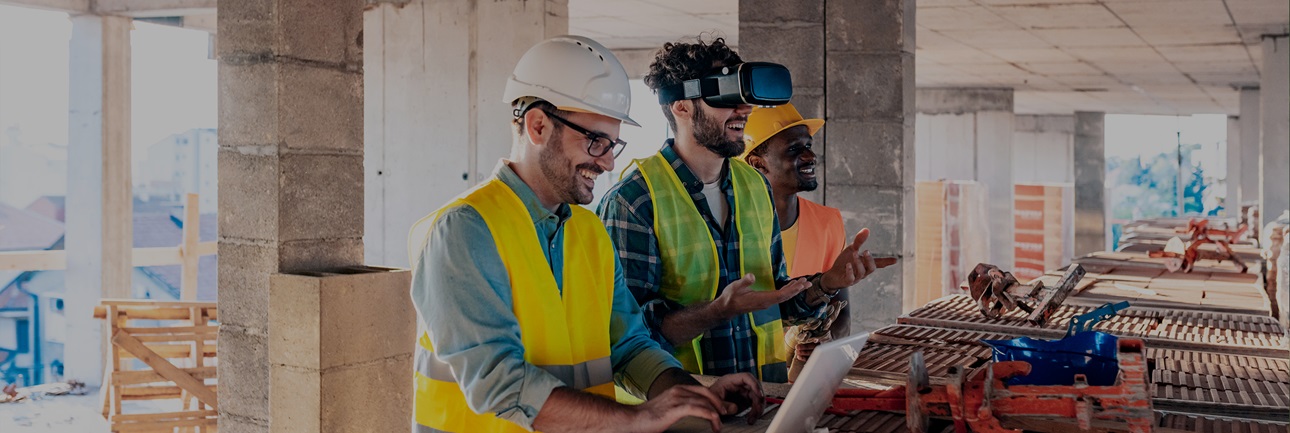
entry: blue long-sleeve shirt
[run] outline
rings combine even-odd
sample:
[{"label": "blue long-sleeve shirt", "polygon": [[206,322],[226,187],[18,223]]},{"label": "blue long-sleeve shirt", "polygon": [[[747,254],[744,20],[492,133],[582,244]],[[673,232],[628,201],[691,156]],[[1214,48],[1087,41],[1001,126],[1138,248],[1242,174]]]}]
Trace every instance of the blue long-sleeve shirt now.
[{"label": "blue long-sleeve shirt", "polygon": [[[513,311],[512,288],[494,239],[480,214],[468,204],[445,211],[430,230],[429,240],[419,257],[410,258],[417,265],[413,274],[411,296],[420,320],[429,333],[437,358],[449,364],[470,408],[479,413],[492,412],[527,429],[532,429],[532,423],[553,389],[566,385],[547,372],[525,361],[519,325]],[[681,365],[651,339],[638,304],[626,286],[621,265],[615,256],[614,286],[603,288],[614,292],[610,326],[611,358],[616,384],[642,397],[661,372]],[[544,208],[535,194],[503,160],[493,174],[517,194],[527,209],[558,287],[562,290],[563,250],[563,227],[570,215],[568,204],[561,204],[554,213]]]}]

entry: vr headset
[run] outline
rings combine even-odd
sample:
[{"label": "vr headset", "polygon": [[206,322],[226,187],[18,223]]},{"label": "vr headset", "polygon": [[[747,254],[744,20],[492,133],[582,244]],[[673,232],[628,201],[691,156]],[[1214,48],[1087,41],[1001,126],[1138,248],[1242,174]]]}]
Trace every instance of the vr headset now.
[{"label": "vr headset", "polygon": [[751,105],[774,106],[788,103],[792,95],[792,87],[791,74],[787,68],[779,64],[764,62],[749,62],[723,67],[703,78],[688,80],[681,83],[661,88],[657,92],[660,105],[666,105],[679,100],[702,98],[710,106],[721,108],[731,108],[746,104]]}]

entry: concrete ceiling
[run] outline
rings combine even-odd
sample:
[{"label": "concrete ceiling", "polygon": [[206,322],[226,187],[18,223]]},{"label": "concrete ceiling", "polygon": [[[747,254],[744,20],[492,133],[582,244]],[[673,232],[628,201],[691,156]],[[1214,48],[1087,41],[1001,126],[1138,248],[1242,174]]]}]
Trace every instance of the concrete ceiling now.
[{"label": "concrete ceiling", "polygon": [[[916,83],[920,87],[1014,87],[1017,113],[1068,113],[1078,110],[1149,114],[1238,113],[1238,86],[1257,86],[1262,65],[1261,34],[1284,34],[1290,31],[1290,0],[918,0],[917,9]],[[569,0],[571,33],[590,36],[615,49],[654,48],[683,36],[712,32],[738,45],[738,0]]]}]

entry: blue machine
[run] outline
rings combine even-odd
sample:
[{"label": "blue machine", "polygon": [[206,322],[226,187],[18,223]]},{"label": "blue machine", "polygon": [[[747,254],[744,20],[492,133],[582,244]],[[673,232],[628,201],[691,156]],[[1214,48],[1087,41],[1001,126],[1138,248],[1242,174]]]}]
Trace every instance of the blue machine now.
[{"label": "blue machine", "polygon": [[1129,307],[1128,302],[1106,304],[1088,313],[1071,318],[1065,338],[1053,341],[1024,337],[1008,340],[982,340],[993,348],[993,362],[1010,361],[1024,361],[1032,365],[1032,369],[1029,375],[1012,378],[1007,382],[1011,385],[1073,385],[1075,374],[1085,374],[1088,384],[1094,386],[1109,386],[1115,384],[1119,369],[1117,358],[1117,336],[1091,330],[1095,324]]}]

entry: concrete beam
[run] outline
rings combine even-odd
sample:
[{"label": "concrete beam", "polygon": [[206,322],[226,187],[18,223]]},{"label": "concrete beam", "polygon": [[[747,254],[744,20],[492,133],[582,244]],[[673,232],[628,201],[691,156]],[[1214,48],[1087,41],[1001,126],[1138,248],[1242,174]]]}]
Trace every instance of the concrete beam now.
[{"label": "concrete beam", "polygon": [[1261,143],[1260,188],[1260,211],[1263,221],[1271,221],[1290,208],[1290,36],[1281,34],[1274,36],[1265,36],[1262,42],[1263,58],[1262,82],[1260,86]]},{"label": "concrete beam", "polygon": [[216,13],[216,0],[90,0],[90,12],[101,15],[115,15],[133,17],[164,17],[198,15],[212,15]]},{"label": "concrete beam", "polygon": [[101,383],[103,368],[100,323],[90,314],[101,298],[132,298],[132,224],[130,116],[131,75],[130,22],[129,18],[73,15],[69,52],[69,117],[68,188],[66,227],[67,272],[67,323],[66,376],[96,386]]},{"label": "concrete beam", "polygon": [[217,30],[217,18],[215,13],[202,14],[183,16],[138,17],[134,20],[160,25],[204,31],[213,35]]},{"label": "concrete beam", "polygon": [[629,78],[634,80],[643,78],[649,71],[649,66],[653,61],[659,49],[657,48],[641,48],[637,49],[619,49],[613,50],[614,55],[618,58],[625,68]]},{"label": "concrete beam", "polygon": [[1009,88],[972,88],[918,88],[916,94],[916,108],[919,114],[960,114],[987,111],[1001,111],[1012,112],[1014,105],[1013,90]]},{"label": "concrete beam", "polygon": [[1079,257],[1098,251],[1108,250],[1106,219],[1105,184],[1105,142],[1104,112],[1075,112],[1074,163],[1075,187],[1075,240],[1074,255]]},{"label": "concrete beam", "polygon": [[0,5],[14,6],[46,10],[69,13],[70,14],[81,14],[88,13],[91,9],[91,0],[0,0]]}]

